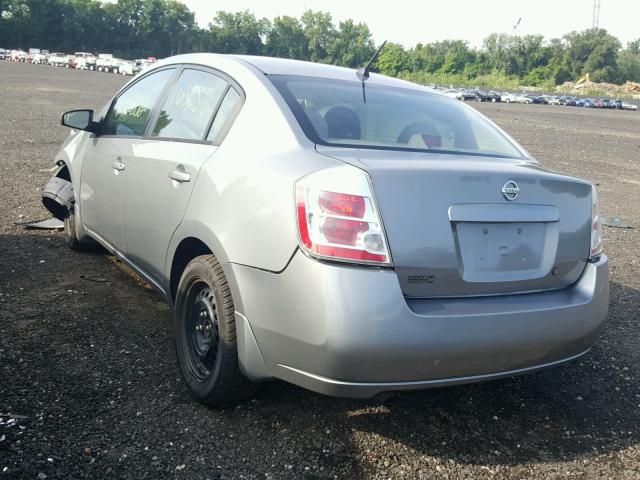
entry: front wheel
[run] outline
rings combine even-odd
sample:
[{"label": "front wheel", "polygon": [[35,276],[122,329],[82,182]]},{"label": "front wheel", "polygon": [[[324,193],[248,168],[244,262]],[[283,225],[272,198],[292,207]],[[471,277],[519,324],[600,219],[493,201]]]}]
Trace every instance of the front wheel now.
[{"label": "front wheel", "polygon": [[183,378],[192,396],[201,403],[211,405],[237,403],[247,399],[255,393],[257,385],[244,376],[239,367],[233,299],[222,268],[214,255],[204,255],[195,258],[185,268],[178,286],[173,317],[174,334],[178,361]]},{"label": "front wheel", "polygon": [[71,250],[80,251],[90,250],[94,248],[96,244],[91,241],[80,241],[76,234],[76,218],[73,207],[71,208],[64,219],[64,232],[67,245]]}]

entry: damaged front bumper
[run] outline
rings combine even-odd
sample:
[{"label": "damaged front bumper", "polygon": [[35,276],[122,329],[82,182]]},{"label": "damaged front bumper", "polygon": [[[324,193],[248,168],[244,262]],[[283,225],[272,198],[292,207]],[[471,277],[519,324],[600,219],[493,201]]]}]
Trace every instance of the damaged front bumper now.
[{"label": "damaged front bumper", "polygon": [[46,209],[56,218],[63,221],[73,207],[75,200],[72,182],[58,176],[53,176],[48,182],[44,188],[42,194],[42,202]]}]

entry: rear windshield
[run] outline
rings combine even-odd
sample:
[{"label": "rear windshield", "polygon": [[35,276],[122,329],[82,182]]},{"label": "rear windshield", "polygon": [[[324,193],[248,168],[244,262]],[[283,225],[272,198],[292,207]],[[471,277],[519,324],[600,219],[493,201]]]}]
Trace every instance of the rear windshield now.
[{"label": "rear windshield", "polygon": [[366,84],[364,94],[361,82],[327,79],[314,77],[271,75],[271,79],[287,102],[307,136],[317,144],[350,147],[418,151],[432,151],[440,153],[465,154],[514,158],[523,158],[522,154],[510,140],[472,108],[468,108],[459,101],[438,94],[425,91],[371,84]]}]

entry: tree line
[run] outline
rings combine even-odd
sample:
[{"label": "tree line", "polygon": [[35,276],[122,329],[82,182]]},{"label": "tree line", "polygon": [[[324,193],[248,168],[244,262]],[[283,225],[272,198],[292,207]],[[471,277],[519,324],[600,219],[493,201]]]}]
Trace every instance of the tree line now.
[{"label": "tree line", "polygon": [[[361,66],[372,56],[376,48],[367,24],[347,20],[335,23],[329,13],[309,10],[300,17],[281,16],[271,20],[255,17],[250,11],[234,12],[218,12],[206,28],[199,27],[192,12],[177,0],[119,0],[114,3],[104,3],[98,0],[0,0],[0,48],[45,48],[51,51],[85,51],[111,53],[119,57],[134,58],[152,56],[161,57],[196,51],[265,55],[314,61],[352,67]],[[592,80],[619,83],[629,80],[640,81],[640,38],[623,47],[620,41],[605,30],[592,28],[579,32],[571,32],[558,39],[545,40],[541,35],[520,36],[494,33],[485,38],[481,48],[472,48],[463,40],[447,40],[416,45],[410,48],[389,42],[378,58],[374,70],[424,83],[434,82],[468,84],[487,77],[498,83],[512,82],[519,85],[550,86],[577,79],[588,72]]]}]

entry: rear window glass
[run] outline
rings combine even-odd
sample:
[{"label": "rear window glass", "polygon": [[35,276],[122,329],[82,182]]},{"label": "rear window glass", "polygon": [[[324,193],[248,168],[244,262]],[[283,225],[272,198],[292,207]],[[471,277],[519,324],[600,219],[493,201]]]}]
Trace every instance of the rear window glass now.
[{"label": "rear window glass", "polygon": [[304,131],[311,140],[320,144],[364,148],[428,151],[477,155],[487,155],[522,159],[522,154],[512,142],[480,114],[458,101],[436,93],[414,89],[372,84],[366,84],[364,95],[361,82],[298,76],[271,75],[271,79],[286,100]]},{"label": "rear window glass", "polygon": [[223,130],[223,128],[232,115],[237,111],[241,103],[241,96],[232,86],[228,91],[217,112],[211,127],[207,140],[211,141],[215,141]]},{"label": "rear window glass", "polygon": [[198,70],[186,69],[182,73],[172,88],[168,98],[162,108],[152,134],[154,136],[191,140],[199,140],[203,139],[212,116],[227,86],[227,82],[218,76]]}]

